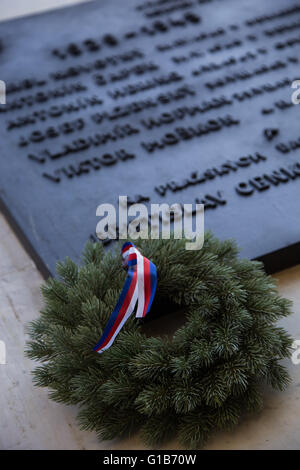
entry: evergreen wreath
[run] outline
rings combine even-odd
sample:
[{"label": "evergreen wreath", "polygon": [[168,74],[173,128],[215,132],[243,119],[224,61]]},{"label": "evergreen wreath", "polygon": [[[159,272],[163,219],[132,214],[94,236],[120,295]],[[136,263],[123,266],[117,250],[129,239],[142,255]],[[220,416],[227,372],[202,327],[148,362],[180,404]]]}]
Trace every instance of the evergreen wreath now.
[{"label": "evergreen wreath", "polygon": [[120,246],[105,254],[101,243],[87,243],[80,268],[69,259],[57,264],[58,279],[50,278],[42,288],[45,306],[38,319],[30,323],[28,330],[31,340],[27,344],[26,356],[43,363],[33,371],[35,385],[50,388],[50,399],[67,404],[80,404],[78,419],[82,429],[96,431],[100,439],[110,439],[130,434],[138,430],[148,446],[155,447],[175,434],[183,448],[200,448],[214,431],[235,426],[245,412],[254,411],[262,407],[261,383],[265,382],[282,391],[290,381],[287,371],[279,362],[282,358],[290,356],[292,339],[282,328],[274,326],[277,320],[290,314],[291,302],[277,295],[273,278],[265,274],[261,263],[238,258],[236,244],[230,240],[222,242],[207,232],[203,248],[198,251],[185,251],[185,240],[145,240],[134,241],[138,249],[157,265],[158,281],[156,297],[149,315],[164,311],[169,304],[172,311],[181,311],[186,322],[171,336],[148,337],[139,321],[132,315],[123,327],[112,347],[100,355],[93,351],[120,294],[126,274],[121,268]]}]

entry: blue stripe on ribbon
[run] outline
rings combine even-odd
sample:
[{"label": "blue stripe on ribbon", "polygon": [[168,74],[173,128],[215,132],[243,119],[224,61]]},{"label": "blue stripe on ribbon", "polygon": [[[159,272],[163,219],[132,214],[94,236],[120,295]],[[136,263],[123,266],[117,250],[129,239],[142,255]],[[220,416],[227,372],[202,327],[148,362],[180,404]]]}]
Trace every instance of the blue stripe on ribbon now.
[{"label": "blue stripe on ribbon", "polygon": [[151,294],[147,310],[146,314],[148,313],[151,307],[154,297],[156,289],[157,283],[157,272],[156,267],[149,259],[150,265],[150,270],[151,288]]},{"label": "blue stripe on ribbon", "polygon": [[128,266],[133,266],[137,264],[137,259],[136,258],[128,261]]}]

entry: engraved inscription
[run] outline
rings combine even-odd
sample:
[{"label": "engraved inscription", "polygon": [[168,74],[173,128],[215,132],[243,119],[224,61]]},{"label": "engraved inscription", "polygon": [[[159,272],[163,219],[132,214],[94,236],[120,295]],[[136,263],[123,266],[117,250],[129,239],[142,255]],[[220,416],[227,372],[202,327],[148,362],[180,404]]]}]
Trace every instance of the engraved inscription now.
[{"label": "engraved inscription", "polygon": [[12,218],[45,270],[54,273],[56,260],[68,255],[78,260],[84,244],[88,237],[97,242],[95,209],[102,202],[116,204],[119,195],[128,194],[128,203],[203,203],[206,211],[206,226],[222,238],[236,238],[244,256],[256,259],[300,242],[300,213],[299,200],[300,168],[298,152],[300,148],[299,111],[292,101],[292,81],[300,79],[299,57],[300,49],[300,7],[295,0],[278,0],[271,2],[256,0],[235,2],[223,0],[116,0],[102,0],[81,5],[0,25],[1,79],[6,82],[7,104],[0,106],[1,159],[0,164],[0,196],[3,207]]}]

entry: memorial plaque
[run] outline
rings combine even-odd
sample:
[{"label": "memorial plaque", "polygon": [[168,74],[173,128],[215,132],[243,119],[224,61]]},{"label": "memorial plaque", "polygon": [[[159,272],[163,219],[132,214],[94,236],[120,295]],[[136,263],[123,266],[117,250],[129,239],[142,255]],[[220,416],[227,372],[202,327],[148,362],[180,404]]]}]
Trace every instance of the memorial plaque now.
[{"label": "memorial plaque", "polygon": [[86,240],[96,238],[96,207],[103,203],[117,204],[119,195],[128,195],[129,202],[160,203],[205,203],[205,226],[222,239],[232,237],[237,240],[243,256],[264,261],[267,271],[272,272],[300,262],[300,109],[295,80],[300,79],[300,3],[295,1],[233,0],[102,0],[0,24],[0,79],[6,83],[6,104],[0,104],[1,159],[0,164],[0,195],[3,209],[44,275],[54,274],[56,261],[69,256],[78,262]]}]

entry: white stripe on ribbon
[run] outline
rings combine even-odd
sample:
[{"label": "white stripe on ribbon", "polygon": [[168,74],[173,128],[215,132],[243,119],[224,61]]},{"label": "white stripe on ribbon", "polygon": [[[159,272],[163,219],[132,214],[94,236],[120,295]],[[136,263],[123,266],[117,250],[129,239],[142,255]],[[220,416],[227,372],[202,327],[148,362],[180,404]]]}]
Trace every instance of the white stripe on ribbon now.
[{"label": "white stripe on ribbon", "polygon": [[137,261],[137,278],[138,300],[138,305],[137,310],[136,317],[139,318],[143,317],[143,314],[145,302],[144,279],[144,264],[143,257],[140,252],[136,249]]}]

